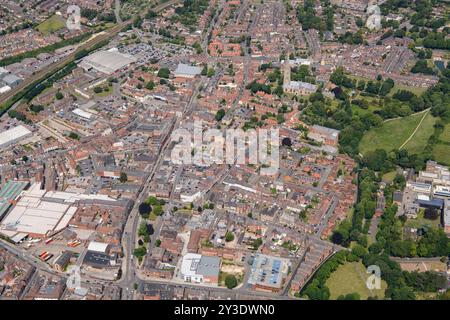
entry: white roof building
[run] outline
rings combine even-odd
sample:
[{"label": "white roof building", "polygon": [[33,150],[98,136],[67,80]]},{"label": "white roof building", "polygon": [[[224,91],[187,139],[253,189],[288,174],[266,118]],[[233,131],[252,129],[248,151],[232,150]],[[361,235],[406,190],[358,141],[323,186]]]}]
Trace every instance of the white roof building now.
[{"label": "white roof building", "polygon": [[107,51],[98,51],[84,58],[80,65],[83,69],[87,70],[94,69],[100,72],[104,73],[108,75],[113,73],[135,62],[136,60],[134,57],[120,53],[117,49],[114,48]]},{"label": "white roof building", "polygon": [[109,245],[108,243],[104,243],[93,241],[91,241],[88,246],[88,250],[91,251],[103,253],[106,253]]},{"label": "white roof building", "polygon": [[176,77],[193,78],[198,75],[201,74],[202,70],[202,68],[200,67],[192,66],[185,64],[179,63],[181,64],[178,64],[177,68],[174,73],[175,78]]},{"label": "white roof building", "polygon": [[22,125],[20,125],[0,133],[0,148],[3,148],[16,143],[28,137],[32,136],[32,132]]}]

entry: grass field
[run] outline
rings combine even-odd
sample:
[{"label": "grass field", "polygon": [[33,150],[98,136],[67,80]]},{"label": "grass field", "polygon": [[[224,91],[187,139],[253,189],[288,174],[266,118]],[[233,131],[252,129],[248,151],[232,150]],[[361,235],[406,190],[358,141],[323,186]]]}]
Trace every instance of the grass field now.
[{"label": "grass field", "polygon": [[391,96],[400,90],[406,90],[411,92],[419,96],[420,95],[427,90],[425,89],[427,88],[417,87],[405,86],[403,85],[395,84],[388,96]]},{"label": "grass field", "polygon": [[450,166],[450,146],[449,144],[437,143],[433,148],[433,149],[432,153],[436,161],[442,164]]},{"label": "grass field", "polygon": [[362,300],[366,300],[370,296],[378,296],[379,299],[384,298],[384,293],[388,285],[382,279],[381,289],[377,290],[369,290],[366,285],[366,282],[368,275],[364,266],[361,262],[352,262],[350,263],[346,263],[340,266],[336,271],[332,273],[330,277],[326,282],[326,286],[330,289],[331,299],[336,299],[341,295],[349,294],[355,292],[359,294]]},{"label": "grass field", "polygon": [[[359,145],[360,151],[363,155],[370,151],[377,149],[383,149],[388,152],[394,149],[398,149],[411,135],[419,124],[424,114],[422,113],[385,122],[382,126],[372,129],[365,134]],[[428,139],[433,132],[433,126],[436,120],[436,119],[429,114],[428,113],[418,130],[411,139],[404,147],[408,151],[414,153],[421,151],[426,144]]]},{"label": "grass field", "polygon": [[434,117],[430,114],[427,114],[418,131],[414,135],[413,137],[404,147],[409,153],[416,154],[420,153],[426,145],[430,136],[434,133],[434,127],[433,127],[437,120],[438,119]]},{"label": "grass field", "polygon": [[393,181],[396,176],[397,173],[394,169],[394,171],[389,172],[383,175],[382,178],[383,181],[386,181],[390,183]]},{"label": "grass field", "polygon": [[49,18],[37,26],[37,30],[44,34],[45,35],[47,35],[54,32],[59,30],[65,27],[65,25],[66,25],[64,20],[61,16],[57,15],[54,15]]},{"label": "grass field", "polygon": [[439,137],[439,140],[445,142],[450,143],[450,123],[444,127],[444,130]]}]

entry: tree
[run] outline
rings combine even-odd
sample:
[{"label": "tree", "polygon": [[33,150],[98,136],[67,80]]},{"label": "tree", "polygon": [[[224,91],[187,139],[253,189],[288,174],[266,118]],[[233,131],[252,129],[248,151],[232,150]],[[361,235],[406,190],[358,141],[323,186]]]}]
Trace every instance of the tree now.
[{"label": "tree", "polygon": [[234,240],[234,234],[230,231],[228,231],[225,236],[225,240],[226,242],[230,242]]},{"label": "tree", "polygon": [[215,116],[216,121],[220,122],[223,118],[225,115],[225,110],[221,108],[221,109],[218,110]]},{"label": "tree", "polygon": [[160,68],[157,74],[158,77],[168,79],[170,75],[170,70],[167,68]]},{"label": "tree", "polygon": [[288,137],[286,137],[282,139],[282,145],[285,146],[291,147],[292,146],[292,142],[290,138]]},{"label": "tree", "polygon": [[238,283],[237,279],[234,275],[230,274],[228,274],[225,279],[225,284],[228,289],[232,289],[236,287]]},{"label": "tree", "polygon": [[122,183],[124,183],[128,181],[128,178],[126,173],[125,172],[121,172],[120,174],[119,181]]},{"label": "tree", "polygon": [[93,92],[97,94],[102,92],[103,90],[104,89],[100,86],[96,86],[95,88],[94,86]]},{"label": "tree", "polygon": [[135,255],[138,259],[140,263],[141,262],[143,257],[146,255],[147,251],[147,249],[143,246],[139,246],[141,247],[136,248],[133,253],[134,253],[134,257]]},{"label": "tree", "polygon": [[148,203],[144,202],[139,205],[138,210],[141,216],[145,216],[148,217],[148,216],[152,210],[152,208]]},{"label": "tree", "polygon": [[152,213],[157,216],[158,216],[162,215],[163,211],[162,207],[160,206],[162,205],[157,205],[153,207]]},{"label": "tree", "polygon": [[80,140],[78,139],[80,138],[78,134],[74,132],[70,132],[69,134],[69,138],[76,140]]},{"label": "tree", "polygon": [[146,84],[145,88],[149,90],[153,90],[155,88],[155,84],[154,81],[150,81]]},{"label": "tree", "polygon": [[64,96],[60,91],[56,91],[58,92],[55,94],[56,99],[59,100],[63,99],[64,97]]},{"label": "tree", "polygon": [[439,216],[439,211],[434,208],[427,208],[425,209],[424,218],[431,220],[436,220]]}]

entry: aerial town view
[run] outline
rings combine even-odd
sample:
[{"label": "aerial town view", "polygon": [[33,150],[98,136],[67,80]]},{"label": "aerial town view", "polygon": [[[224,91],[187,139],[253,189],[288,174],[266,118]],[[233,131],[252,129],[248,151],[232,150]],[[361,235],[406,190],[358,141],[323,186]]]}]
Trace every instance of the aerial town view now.
[{"label": "aerial town view", "polygon": [[0,300],[220,300],[271,301],[284,300],[299,305],[306,300],[450,300],[450,1],[442,0],[0,0]]}]

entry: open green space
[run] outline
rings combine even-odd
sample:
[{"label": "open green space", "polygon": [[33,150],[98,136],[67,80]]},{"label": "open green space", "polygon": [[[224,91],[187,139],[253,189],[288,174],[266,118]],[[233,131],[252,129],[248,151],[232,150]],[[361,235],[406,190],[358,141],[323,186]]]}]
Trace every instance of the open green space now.
[{"label": "open green space", "polygon": [[49,18],[37,26],[37,30],[44,34],[45,35],[47,35],[54,32],[59,30],[65,27],[65,22],[63,18],[58,15],[54,15]]},{"label": "open green space", "polygon": [[443,142],[450,143],[450,123],[446,125],[445,124],[444,131],[440,134],[439,139],[439,140]]},{"label": "open green space", "polygon": [[421,152],[426,145],[430,137],[434,131],[434,125],[438,119],[428,113],[421,124],[419,129],[412,138],[404,147],[410,154],[417,154]]},{"label": "open green space", "polygon": [[344,295],[352,293],[358,293],[361,299],[365,300],[370,296],[378,296],[379,299],[384,298],[384,293],[387,287],[386,281],[382,280],[381,283],[381,289],[375,290],[369,290],[366,285],[366,282],[368,275],[364,266],[361,262],[348,262],[339,266],[339,268],[331,274],[330,278],[325,282],[330,291],[330,299],[337,299],[340,295]]},{"label": "open green space", "polygon": [[[362,139],[359,146],[360,151],[363,155],[370,151],[378,149],[383,149],[388,152],[393,149],[397,149],[404,144],[418,126],[424,114],[422,113],[416,114],[401,118],[391,120],[384,123],[379,127],[369,130]],[[436,120],[436,119],[429,114],[428,113],[417,131],[409,142],[403,147],[409,152],[416,153],[421,151],[427,143],[428,139],[433,132],[433,126]]]},{"label": "open green space", "polygon": [[396,176],[397,172],[395,170],[393,171],[388,172],[382,176],[382,180],[387,182],[392,183],[392,182]]},{"label": "open green space", "polygon": [[417,218],[413,219],[408,219],[405,224],[405,226],[418,229],[425,226],[437,228],[439,227],[439,220],[441,219],[437,218],[436,220],[432,220],[424,218],[424,211],[422,208],[417,215]]},{"label": "open green space", "polygon": [[436,161],[442,164],[450,166],[450,144],[438,143],[434,145],[432,153]]}]

